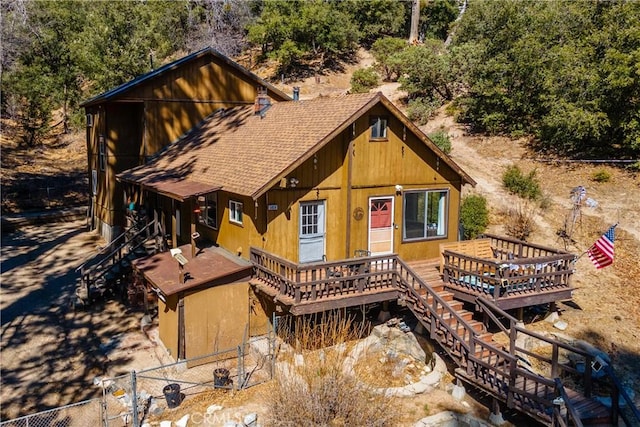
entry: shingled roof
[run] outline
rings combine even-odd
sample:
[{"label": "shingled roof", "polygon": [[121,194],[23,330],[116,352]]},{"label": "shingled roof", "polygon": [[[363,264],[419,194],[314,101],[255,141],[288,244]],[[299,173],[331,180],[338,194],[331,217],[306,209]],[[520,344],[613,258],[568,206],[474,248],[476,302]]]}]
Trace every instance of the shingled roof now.
[{"label": "shingled roof", "polygon": [[271,105],[263,115],[255,115],[253,106],[239,107],[218,112],[210,116],[181,139],[168,147],[147,164],[121,173],[117,176],[122,181],[140,184],[151,189],[158,188],[159,183],[183,180],[202,186],[219,187],[225,191],[257,198],[271,188],[284,176],[311,156],[358,118],[378,103],[382,103],[426,144],[461,176],[463,181],[475,185],[474,181],[434,144],[389,101],[380,93],[346,95],[293,102],[281,102]]},{"label": "shingled roof", "polygon": [[124,98],[132,90],[142,84],[203,56],[210,56],[227,65],[257,84],[266,88],[271,96],[275,96],[283,100],[290,100],[291,98],[277,88],[232,60],[211,47],[207,47],[149,72],[139,76],[132,80],[98,95],[81,103],[79,107],[87,107],[116,99]]}]

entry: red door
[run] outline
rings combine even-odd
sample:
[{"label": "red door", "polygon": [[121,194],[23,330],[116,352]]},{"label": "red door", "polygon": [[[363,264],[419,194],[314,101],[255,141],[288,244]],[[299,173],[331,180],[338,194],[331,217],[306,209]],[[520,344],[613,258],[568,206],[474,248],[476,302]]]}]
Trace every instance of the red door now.
[{"label": "red door", "polygon": [[369,251],[374,255],[388,254],[393,252],[393,197],[386,197],[382,198],[371,198],[369,206]]}]

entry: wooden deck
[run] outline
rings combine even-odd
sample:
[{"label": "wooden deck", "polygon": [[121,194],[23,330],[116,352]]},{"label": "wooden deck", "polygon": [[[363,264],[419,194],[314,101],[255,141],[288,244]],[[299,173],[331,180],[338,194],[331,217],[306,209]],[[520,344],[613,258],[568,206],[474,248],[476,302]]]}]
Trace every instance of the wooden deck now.
[{"label": "wooden deck", "polygon": [[[468,289],[465,294],[474,296],[475,306],[486,322],[492,322],[511,338],[508,345],[496,343],[484,323],[474,320],[472,313],[464,309],[463,302],[456,299],[456,291],[446,274],[441,276],[438,259],[406,263],[394,255],[351,259],[325,263],[298,265],[258,249],[251,248],[251,258],[257,275],[253,282],[255,289],[270,296],[278,303],[285,305],[291,314],[301,314],[398,298],[410,309],[429,334],[448,354],[457,367],[456,376],[469,384],[486,392],[507,406],[525,413],[546,425],[563,426],[597,423],[601,425],[618,425],[618,417],[622,415],[627,425],[634,425],[635,419],[640,424],[640,414],[627,395],[610,367],[605,367],[606,378],[596,378],[594,364],[595,356],[585,351],[526,330],[518,325],[517,320],[502,310],[497,303],[516,297],[515,292],[492,294],[493,300],[477,289]],[[614,407],[609,409],[591,397],[594,383],[603,381],[605,385],[601,389],[610,390]],[[517,338],[522,336],[541,341],[541,344],[550,348],[551,355],[541,355],[519,346]],[[562,256],[553,259],[556,270],[551,276],[568,278],[573,271],[564,271],[564,254],[557,254]],[[629,421],[617,407],[619,395],[633,408],[633,418]],[[563,387],[562,378],[566,378],[581,388],[575,390]],[[586,367],[582,373],[569,360],[583,360]],[[522,363],[524,356],[538,366],[536,372]],[[534,286],[524,292],[545,292]],[[519,299],[525,302],[528,295]]]},{"label": "wooden deck", "polygon": [[461,247],[450,250],[443,244],[440,267],[445,283],[458,299],[474,303],[477,297],[488,299],[502,309],[512,309],[571,299],[574,290],[571,286],[571,279],[574,269],[575,255],[562,251],[513,239],[487,234],[485,238],[463,243],[477,243],[469,248]]}]

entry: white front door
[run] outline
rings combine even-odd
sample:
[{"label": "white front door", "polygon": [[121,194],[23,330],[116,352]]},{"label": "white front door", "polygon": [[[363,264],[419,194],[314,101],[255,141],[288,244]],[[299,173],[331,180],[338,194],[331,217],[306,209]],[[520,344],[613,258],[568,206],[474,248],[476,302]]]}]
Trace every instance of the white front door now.
[{"label": "white front door", "polygon": [[324,201],[315,201],[311,202],[300,202],[299,235],[299,263],[322,261],[325,253],[325,208]]},{"label": "white front door", "polygon": [[394,197],[379,197],[369,199],[369,240],[368,249],[372,255],[381,255],[393,253],[393,217]]}]

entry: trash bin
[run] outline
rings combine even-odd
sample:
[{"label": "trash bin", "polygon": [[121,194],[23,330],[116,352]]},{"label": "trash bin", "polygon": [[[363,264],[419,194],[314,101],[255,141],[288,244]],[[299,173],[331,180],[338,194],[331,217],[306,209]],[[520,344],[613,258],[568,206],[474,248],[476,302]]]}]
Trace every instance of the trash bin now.
[{"label": "trash bin", "polygon": [[213,371],[214,377],[214,387],[217,388],[225,387],[228,384],[229,380],[229,375],[230,373],[228,369],[224,368],[218,368]]},{"label": "trash bin", "polygon": [[163,393],[164,393],[168,408],[175,408],[179,406],[181,402],[180,385],[175,383],[171,383],[173,384],[169,384],[163,388]]}]

